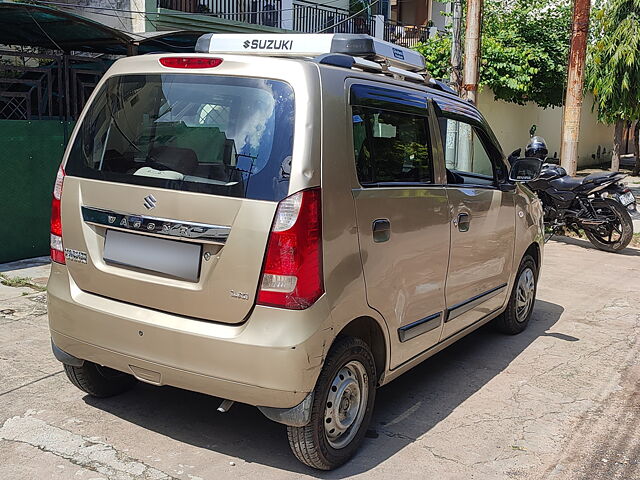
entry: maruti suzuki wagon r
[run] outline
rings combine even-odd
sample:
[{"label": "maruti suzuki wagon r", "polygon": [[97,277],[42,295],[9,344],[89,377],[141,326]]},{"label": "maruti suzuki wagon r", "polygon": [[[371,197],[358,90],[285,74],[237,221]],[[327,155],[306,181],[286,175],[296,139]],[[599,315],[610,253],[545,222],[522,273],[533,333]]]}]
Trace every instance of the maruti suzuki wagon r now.
[{"label": "maruti suzuki wagon r", "polygon": [[362,442],[372,414],[376,389],[489,321],[510,335],[524,331],[531,317],[543,252],[542,212],[538,199],[523,183],[536,177],[540,170],[530,158],[515,162],[510,171],[496,138],[478,110],[424,73],[424,60],[417,52],[363,35],[208,34],[199,39],[195,53],[142,55],[117,60],[97,85],[74,130],[55,182],[51,226],[52,269],[48,289],[49,317],[53,349],[72,383],[91,396],[104,397],[121,393],[138,381],[202,392],[222,399],[222,412],[238,401],[258,407],[269,419],[285,424],[294,456],[313,468],[329,470],[347,461]]}]

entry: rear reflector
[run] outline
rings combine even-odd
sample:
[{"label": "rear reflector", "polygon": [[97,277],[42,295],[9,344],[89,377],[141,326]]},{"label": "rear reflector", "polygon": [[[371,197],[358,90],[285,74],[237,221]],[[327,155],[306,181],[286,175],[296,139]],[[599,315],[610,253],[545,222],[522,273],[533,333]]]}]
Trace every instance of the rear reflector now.
[{"label": "rear reflector", "polygon": [[213,68],[219,66],[223,60],[219,58],[195,57],[163,57],[159,60],[162,66],[173,68],[190,69]]},{"label": "rear reflector", "polygon": [[61,205],[61,200],[63,184],[65,173],[61,165],[56,175],[56,178],[54,186],[51,213],[50,234],[50,253],[52,261],[63,264],[65,263],[64,251],[62,241]]},{"label": "rear reflector", "polygon": [[281,201],[278,207],[269,237],[257,300],[258,304],[298,310],[308,308],[324,293],[322,266],[321,199],[321,192],[318,187],[296,193]]}]

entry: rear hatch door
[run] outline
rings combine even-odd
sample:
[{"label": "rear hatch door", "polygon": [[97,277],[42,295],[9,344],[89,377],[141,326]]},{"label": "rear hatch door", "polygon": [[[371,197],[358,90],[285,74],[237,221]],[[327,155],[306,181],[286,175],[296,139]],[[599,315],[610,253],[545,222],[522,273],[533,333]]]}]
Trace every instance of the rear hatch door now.
[{"label": "rear hatch door", "polygon": [[287,195],[293,137],[293,91],[286,82],[253,78],[184,74],[117,75],[106,80],[88,108],[68,155],[62,201],[63,242],[70,274],[80,289],[110,298],[181,315],[229,323],[243,322],[253,305],[272,219],[279,201]]}]

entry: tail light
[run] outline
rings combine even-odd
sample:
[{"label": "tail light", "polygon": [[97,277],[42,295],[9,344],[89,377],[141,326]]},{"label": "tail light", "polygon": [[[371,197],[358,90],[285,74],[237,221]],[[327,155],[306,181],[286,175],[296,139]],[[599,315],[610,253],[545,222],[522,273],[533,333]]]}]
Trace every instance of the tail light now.
[{"label": "tail light", "polygon": [[293,194],[279,203],[268,241],[257,299],[257,304],[300,310],[310,307],[324,292],[322,265],[321,191],[319,187]]},{"label": "tail light", "polygon": [[61,165],[56,177],[53,193],[50,229],[50,254],[52,261],[63,264],[66,264],[65,260],[62,239],[61,205],[62,190],[65,173]]},{"label": "tail light", "polygon": [[159,61],[161,65],[171,68],[191,69],[212,68],[219,66],[223,60],[219,58],[201,57],[162,57]]}]

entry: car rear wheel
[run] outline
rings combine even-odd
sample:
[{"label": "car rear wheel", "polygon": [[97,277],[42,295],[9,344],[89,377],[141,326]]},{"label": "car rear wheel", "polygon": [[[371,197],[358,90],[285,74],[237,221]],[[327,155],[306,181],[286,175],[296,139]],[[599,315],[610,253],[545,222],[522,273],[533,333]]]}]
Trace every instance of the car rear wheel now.
[{"label": "car rear wheel", "polygon": [[337,340],[328,356],[315,388],[310,423],[303,427],[287,427],[288,440],[294,455],[302,462],[311,467],[322,470],[331,470],[343,464],[353,456],[364,438],[372,414],[376,388],[376,372],[374,360],[368,345],[360,339],[349,337],[342,337]]},{"label": "car rear wheel", "polygon": [[102,398],[113,396],[124,392],[130,389],[137,382],[133,376],[84,360],[83,366],[77,367],[64,364],[64,369],[68,378],[76,387],[92,396]]},{"label": "car rear wheel", "polygon": [[536,295],[537,287],[538,271],[536,263],[530,255],[525,255],[521,262],[506,310],[494,321],[496,328],[503,333],[514,335],[520,333],[526,329],[532,314]]}]

